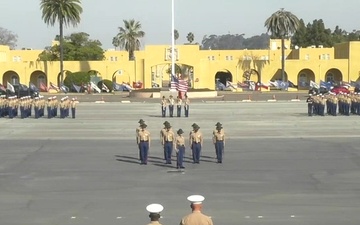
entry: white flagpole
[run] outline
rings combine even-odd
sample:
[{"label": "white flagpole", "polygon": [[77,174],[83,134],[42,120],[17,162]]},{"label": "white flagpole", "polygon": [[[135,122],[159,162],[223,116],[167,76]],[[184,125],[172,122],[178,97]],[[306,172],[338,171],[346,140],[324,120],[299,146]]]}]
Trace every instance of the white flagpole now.
[{"label": "white flagpole", "polygon": [[172,76],[173,75],[175,76],[176,75],[175,68],[175,36],[174,32],[175,28],[174,22],[175,18],[174,20],[175,9],[174,4],[174,0],[172,0],[172,29],[171,27],[172,38],[171,55],[172,62],[171,67]]}]

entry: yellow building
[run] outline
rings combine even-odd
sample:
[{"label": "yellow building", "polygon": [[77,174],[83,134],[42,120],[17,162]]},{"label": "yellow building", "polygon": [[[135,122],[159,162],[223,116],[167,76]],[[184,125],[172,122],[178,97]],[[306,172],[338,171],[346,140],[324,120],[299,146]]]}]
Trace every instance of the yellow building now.
[{"label": "yellow building", "polygon": [[[215,89],[215,82],[217,78],[224,83],[227,79],[234,83],[245,81],[244,75],[247,71],[251,73],[251,80],[266,83],[271,80],[281,80],[281,57],[280,40],[270,40],[269,49],[255,50],[200,50],[199,45],[176,45],[176,62],[183,70],[182,74],[189,80],[190,85],[196,89],[204,88]],[[286,79],[296,84],[301,88],[307,88],[311,79],[316,82],[333,80],[338,81],[358,81],[360,74],[360,42],[341,43],[331,48],[324,48],[320,46],[310,46],[306,48],[289,49],[290,41],[286,41]],[[167,45],[146,45],[144,50],[135,52],[135,61],[128,61],[128,52],[111,50],[105,51],[105,61],[64,61],[64,70],[72,72],[82,71],[86,72],[93,71],[104,79],[112,80],[118,83],[125,82],[133,83],[138,81],[142,82],[145,88],[151,88],[154,83],[166,87],[170,81],[168,72],[171,62],[171,47]],[[37,61],[39,54],[44,50],[11,50],[6,46],[0,46],[0,73],[2,77],[0,81],[5,85],[9,82],[27,84],[32,83],[38,86],[41,81],[47,85],[51,82],[59,85],[59,62],[49,62]]]}]

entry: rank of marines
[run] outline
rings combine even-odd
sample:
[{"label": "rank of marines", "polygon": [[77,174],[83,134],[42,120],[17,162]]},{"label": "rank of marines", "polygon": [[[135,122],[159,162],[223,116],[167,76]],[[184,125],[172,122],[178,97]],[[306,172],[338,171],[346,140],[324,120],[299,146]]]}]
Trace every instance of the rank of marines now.
[{"label": "rank of marines", "polygon": [[318,115],[319,116],[323,116],[327,115],[336,116],[340,115],[345,116],[356,115],[360,115],[360,93],[341,93],[337,94],[330,92],[327,94],[322,94],[314,95],[310,94],[306,101],[308,105],[308,116]]},{"label": "rank of marines", "polygon": [[68,95],[58,100],[57,96],[48,97],[47,100],[42,96],[31,98],[31,96],[26,96],[19,98],[16,96],[12,96],[6,97],[6,95],[2,95],[0,98],[0,118],[7,118],[11,119],[18,118],[22,119],[29,118],[33,118],[37,119],[45,117],[49,119],[59,117],[57,118],[63,119],[70,116],[71,112],[71,118],[76,119],[76,106],[78,102],[76,98],[69,99]]}]

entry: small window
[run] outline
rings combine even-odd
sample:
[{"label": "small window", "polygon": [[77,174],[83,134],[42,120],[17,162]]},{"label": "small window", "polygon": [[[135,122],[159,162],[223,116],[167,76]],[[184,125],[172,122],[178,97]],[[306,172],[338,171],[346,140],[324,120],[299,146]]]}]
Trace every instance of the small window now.
[{"label": "small window", "polygon": [[19,80],[18,76],[14,75],[11,77],[11,82],[14,86],[14,84],[19,84]]},{"label": "small window", "polygon": [[334,75],[332,73],[328,73],[326,76],[326,82],[330,82],[334,81]]},{"label": "small window", "polygon": [[21,57],[19,56],[14,56],[13,58],[13,62],[21,62]]},{"label": "small window", "polygon": [[305,55],[305,60],[310,60],[310,55],[308,54]]}]

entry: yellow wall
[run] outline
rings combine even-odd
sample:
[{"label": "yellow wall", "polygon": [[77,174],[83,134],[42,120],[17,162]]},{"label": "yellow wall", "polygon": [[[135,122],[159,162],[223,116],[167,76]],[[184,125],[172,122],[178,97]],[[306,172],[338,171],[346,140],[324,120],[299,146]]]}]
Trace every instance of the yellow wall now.
[{"label": "yellow wall", "polygon": [[[255,69],[260,75],[261,81],[265,83],[271,80],[280,79],[281,57],[280,40],[270,40],[269,49],[253,50],[200,50],[199,45],[177,45],[178,57],[176,63],[188,65],[193,68],[194,78],[191,84],[196,88],[207,88],[214,89],[215,77],[217,72],[228,72],[232,74],[232,83],[243,82],[243,73],[250,69]],[[147,45],[144,50],[135,52],[136,61],[128,61],[128,52],[110,50],[105,52],[105,61],[88,61],[84,62],[64,61],[64,69],[72,72],[96,70],[104,79],[114,80],[119,83],[140,81],[144,83],[144,88],[151,88],[153,76],[155,82],[161,85],[170,81],[167,72],[171,62],[166,56],[168,45]],[[338,81],[355,81],[359,79],[360,73],[360,42],[340,43],[332,48],[323,48],[319,46],[313,46],[308,48],[292,49],[286,48],[286,73],[289,80],[296,84],[298,83],[300,74],[305,74],[308,80],[313,80],[317,83],[321,80],[326,80],[326,75],[330,73],[334,75],[334,79]],[[39,62],[37,59],[42,50],[11,50],[6,46],[0,46],[0,65],[1,83],[11,82],[11,76],[18,75],[20,83],[27,84],[32,81],[36,85],[36,77],[42,74],[46,76],[46,83],[52,82],[58,84],[59,62]],[[258,81],[258,75],[252,74],[251,80]],[[286,40],[285,46],[291,46],[290,40]]]}]

